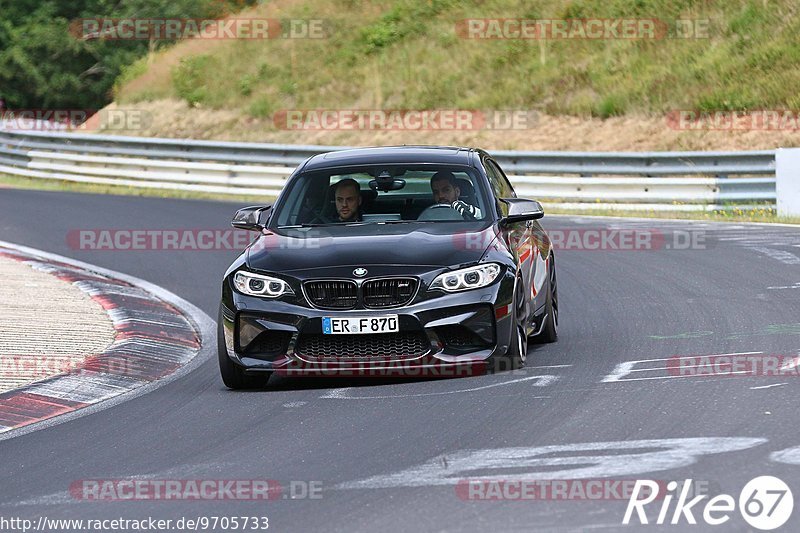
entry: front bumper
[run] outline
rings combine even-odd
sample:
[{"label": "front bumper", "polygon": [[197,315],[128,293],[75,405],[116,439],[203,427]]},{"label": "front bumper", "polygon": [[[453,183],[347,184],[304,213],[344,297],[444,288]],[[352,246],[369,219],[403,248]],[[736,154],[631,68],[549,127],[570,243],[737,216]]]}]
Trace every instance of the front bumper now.
[{"label": "front bumper", "polygon": [[[489,358],[506,353],[512,332],[511,297],[513,293],[513,277],[503,277],[499,282],[484,288],[425,299],[404,307],[380,310],[358,309],[343,311],[323,310],[279,300],[267,300],[243,295],[231,289],[226,278],[221,311],[222,329],[228,356],[248,373],[269,372],[290,375],[355,376],[364,375],[387,376],[460,376],[486,372]],[[391,314],[399,317],[400,334],[322,335],[322,317],[382,316]]]}]

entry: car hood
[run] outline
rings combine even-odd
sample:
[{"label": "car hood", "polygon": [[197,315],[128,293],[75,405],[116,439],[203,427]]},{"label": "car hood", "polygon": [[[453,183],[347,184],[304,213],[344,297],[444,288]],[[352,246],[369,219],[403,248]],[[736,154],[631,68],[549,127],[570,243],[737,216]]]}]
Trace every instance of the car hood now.
[{"label": "car hood", "polygon": [[321,227],[276,229],[270,230],[251,244],[247,254],[247,266],[256,270],[287,273],[308,270],[318,271],[343,267],[406,265],[442,267],[458,265],[478,261],[497,235],[496,228],[491,221],[466,223],[429,223],[341,225]]}]

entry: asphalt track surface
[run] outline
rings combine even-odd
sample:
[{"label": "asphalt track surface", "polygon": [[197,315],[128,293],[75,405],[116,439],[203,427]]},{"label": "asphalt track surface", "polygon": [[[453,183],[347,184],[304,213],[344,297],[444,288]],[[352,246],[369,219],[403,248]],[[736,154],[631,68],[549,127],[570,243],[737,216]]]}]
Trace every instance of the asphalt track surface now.
[{"label": "asphalt track surface", "polygon": [[[447,380],[272,379],[264,392],[231,392],[224,388],[213,358],[183,377],[138,398],[80,418],[0,442],[0,517],[173,519],[208,516],[269,516],[270,531],[535,531],[634,530],[621,524],[626,500],[470,501],[458,497],[456,481],[479,476],[511,480],[523,477],[696,480],[736,498],[747,481],[763,474],[780,476],[800,497],[800,465],[790,449],[800,446],[797,403],[800,380],[793,376],[722,376],[675,378],[660,359],[686,355],[756,352],[796,356],[800,347],[800,230],[795,228],[546,216],[542,224],[549,230],[622,229],[657,230],[668,236],[675,231],[701,235],[705,246],[684,250],[561,250],[557,257],[561,309],[560,342],[531,349],[525,371]],[[238,204],[10,190],[0,190],[0,239],[53,252],[141,278],[177,294],[215,318],[222,275],[236,251],[86,251],[70,248],[65,236],[72,229],[225,229]],[[82,501],[69,495],[69,486],[80,479],[266,479],[322,482],[321,497],[254,501]],[[736,511],[727,524],[714,530],[752,530]],[[674,531],[688,528],[684,520],[679,526],[647,526],[648,531]],[[783,530],[800,530],[800,512],[795,512]],[[647,507],[651,522],[659,509]]]}]

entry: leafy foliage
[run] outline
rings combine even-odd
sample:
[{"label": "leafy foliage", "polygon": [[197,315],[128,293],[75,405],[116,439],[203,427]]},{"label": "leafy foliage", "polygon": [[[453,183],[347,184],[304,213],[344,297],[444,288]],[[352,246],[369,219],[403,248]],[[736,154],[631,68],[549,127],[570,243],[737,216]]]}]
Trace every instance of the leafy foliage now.
[{"label": "leafy foliage", "polygon": [[155,19],[221,17],[255,2],[255,0],[127,0],[123,2],[116,0],[5,0],[0,3],[0,92],[10,108],[46,108],[97,109],[109,103],[115,80],[125,69],[150,51],[171,43],[127,40],[84,39],[75,29],[75,23],[83,18],[125,19],[130,18],[151,18]]}]

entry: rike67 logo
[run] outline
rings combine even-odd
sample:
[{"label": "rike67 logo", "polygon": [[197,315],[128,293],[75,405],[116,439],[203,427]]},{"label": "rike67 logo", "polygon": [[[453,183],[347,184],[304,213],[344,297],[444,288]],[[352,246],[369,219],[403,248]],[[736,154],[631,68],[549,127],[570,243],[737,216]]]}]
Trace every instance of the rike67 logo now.
[{"label": "rike67 logo", "polygon": [[[749,481],[740,492],[737,503],[733,496],[726,494],[717,494],[701,504],[710,495],[702,494],[689,499],[692,482],[690,478],[681,485],[674,481],[668,482],[666,495],[659,498],[659,483],[651,480],[637,480],[627,506],[622,524],[629,525],[635,513],[640,524],[650,524],[645,508],[649,504],[660,498],[661,503],[657,517],[653,523],[659,525],[669,524],[674,525],[697,525],[696,512],[706,524],[714,526],[726,524],[734,513],[738,504],[738,510],[744,520],[752,527],[759,530],[773,530],[785,524],[791,516],[793,509],[793,495],[787,484],[777,477],[769,476],[759,476]],[[672,500],[677,500],[673,509]]]}]

